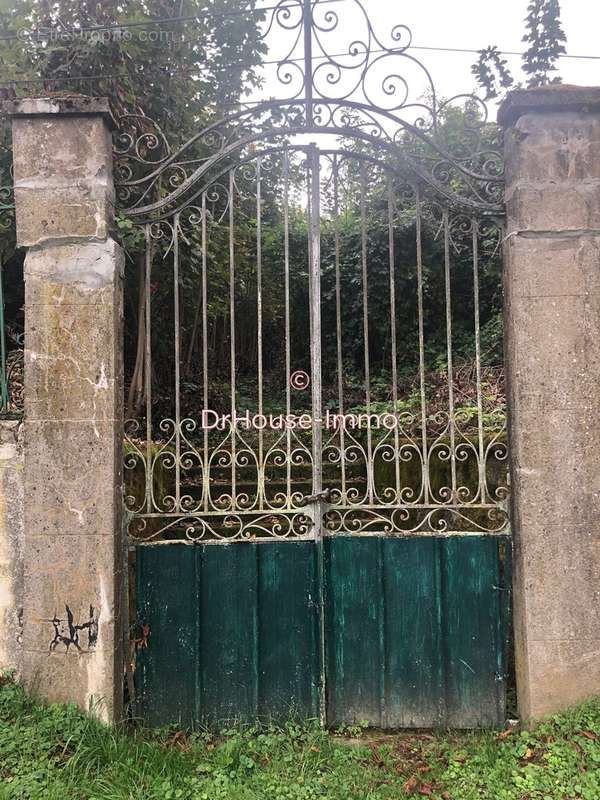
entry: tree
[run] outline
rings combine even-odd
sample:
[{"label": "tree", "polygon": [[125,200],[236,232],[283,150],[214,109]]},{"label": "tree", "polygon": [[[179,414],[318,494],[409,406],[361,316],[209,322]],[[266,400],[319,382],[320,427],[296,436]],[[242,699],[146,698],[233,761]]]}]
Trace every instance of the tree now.
[{"label": "tree", "polygon": [[250,0],[249,14],[240,14],[235,0],[148,0],[143,3],[132,0],[100,2],[96,0],[17,0],[8,11],[0,12],[0,24],[8,35],[16,33],[16,38],[6,40],[0,51],[3,83],[14,81],[16,90],[22,93],[31,79],[34,92],[67,90],[110,97],[117,111],[141,110],[180,136],[189,131],[201,114],[238,101],[241,93],[257,82],[254,69],[265,49],[258,27],[262,15],[255,12],[255,0]]},{"label": "tree", "polygon": [[566,52],[564,45],[566,38],[560,20],[560,8],[558,0],[532,0],[528,7],[528,15],[526,19],[527,32],[522,41],[528,43],[529,47],[523,55],[523,70],[528,77],[528,86],[533,87],[551,83],[560,82],[560,77],[556,76],[550,80],[549,74],[557,69],[556,63],[560,55]]},{"label": "tree", "polygon": [[[253,70],[263,49],[257,26],[260,14],[234,14],[236,0],[186,0],[175,5],[159,0],[98,4],[89,0],[62,0],[54,5],[37,0],[18,0],[14,11],[4,13],[5,30],[26,30],[19,40],[8,39],[0,54],[15,81],[26,75],[35,79],[34,92],[67,90],[109,95],[119,111],[137,111],[157,120],[173,145],[180,144],[226,110],[257,80]],[[208,299],[206,344],[201,335],[202,226],[190,223],[179,240],[179,336],[182,391],[186,393],[186,408],[202,402],[202,347],[208,348],[212,408],[227,398],[229,377],[229,264],[228,219],[223,208],[207,224]],[[150,288],[146,286],[144,229],[125,217],[118,219],[121,241],[131,263],[126,283],[125,350],[129,416],[136,416],[143,405],[146,371],[145,289],[152,293],[153,400],[164,417],[172,417],[174,313],[173,254],[166,237],[154,240]],[[282,272],[284,242],[282,161],[275,159],[262,170],[262,327],[264,376],[270,382],[269,401],[283,395],[285,312]],[[255,394],[257,354],[256,176],[239,169],[236,176],[235,241],[236,368],[238,393]],[[391,351],[387,209],[387,185],[383,174],[371,173],[367,203],[370,351],[373,379],[380,379],[381,393],[388,392]],[[356,321],[362,318],[360,210],[357,200],[361,181],[353,166],[344,177],[345,192],[340,233],[344,373],[361,396],[364,347]],[[308,231],[304,203],[306,179],[302,159],[292,159],[290,180],[289,237],[291,329],[289,339],[293,366],[309,369]],[[398,209],[394,235],[397,264],[397,336],[402,345],[398,360],[399,372],[412,380],[418,356],[415,207]],[[442,368],[446,351],[444,318],[443,243],[438,236],[439,220],[423,219],[424,276],[427,297],[428,367]],[[322,221],[324,372],[335,377],[336,348],[334,227],[330,211],[324,204]],[[454,299],[454,338],[458,355],[473,357],[472,263],[467,255],[457,255],[453,268],[459,290]],[[447,107],[440,117],[436,144],[459,158],[464,155],[465,132],[483,126],[480,134],[491,142],[498,129],[477,119],[477,107]],[[482,275],[482,325],[498,316],[497,261],[490,254],[488,272]],[[413,142],[406,133],[399,144],[414,154],[435,161],[436,153],[417,137]],[[139,30],[177,32],[154,43],[123,35],[139,22]],[[190,162],[208,156],[210,144],[202,139],[185,151]],[[98,25],[105,31],[123,33],[89,40],[83,34]],[[458,172],[452,176],[453,190],[469,195],[469,187]],[[155,200],[168,192],[168,177],[153,189]],[[67,26],[65,40],[40,32]],[[364,152],[369,147],[347,141],[346,148]],[[194,16],[194,23],[181,22],[180,17]],[[19,92],[28,86],[14,83]]]},{"label": "tree", "polygon": [[[566,52],[564,45],[566,39],[560,18],[560,6],[558,0],[531,0],[527,8],[528,14],[525,20],[526,32],[522,40],[529,45],[522,56],[522,69],[525,74],[527,87],[541,86],[550,83],[559,83],[561,79],[558,75],[551,78],[550,73],[556,72],[558,57]],[[500,50],[495,46],[489,46],[479,51],[479,57],[471,69],[480,87],[485,90],[486,99],[495,99],[515,83]]]},{"label": "tree", "polygon": [[502,54],[496,46],[489,46],[479,51],[479,57],[471,69],[472,73],[476,76],[478,85],[486,90],[485,100],[489,100],[497,98],[503,91],[509,88],[514,84],[514,80],[508,68],[506,59],[502,59]]},{"label": "tree", "polygon": [[[246,13],[240,14],[238,0],[117,0],[57,0],[16,0],[7,8],[0,8],[0,33],[5,36],[0,43],[0,82],[4,84],[3,95],[75,92],[109,97],[116,113],[139,113],[157,121],[169,142],[179,144],[204,127],[210,117],[224,114],[230,105],[237,104],[243,93],[259,83],[255,70],[265,49],[258,26],[264,15],[256,9],[256,0],[248,0]],[[132,364],[129,403],[131,413],[143,402],[145,338],[146,328],[142,303],[145,287],[143,235],[120,219],[122,242],[129,260],[138,267],[126,283],[126,358]],[[0,176],[7,177],[10,152],[0,150]],[[14,253],[14,238],[3,247]]]}]

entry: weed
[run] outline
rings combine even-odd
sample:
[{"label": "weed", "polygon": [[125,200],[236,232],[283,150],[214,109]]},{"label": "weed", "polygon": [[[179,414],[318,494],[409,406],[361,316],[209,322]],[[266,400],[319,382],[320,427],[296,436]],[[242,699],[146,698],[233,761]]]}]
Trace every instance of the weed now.
[{"label": "weed", "polygon": [[409,797],[440,800],[596,800],[600,795],[600,699],[549,719],[530,731],[421,733],[375,736],[360,723],[343,727],[344,736],[360,739],[352,745],[321,730],[316,722],[291,723],[281,727],[234,727],[217,736],[207,731],[187,732],[171,728],[151,732],[110,729],[71,706],[46,705],[27,696],[21,687],[7,679],[0,680],[0,800],[250,800],[398,800]]}]

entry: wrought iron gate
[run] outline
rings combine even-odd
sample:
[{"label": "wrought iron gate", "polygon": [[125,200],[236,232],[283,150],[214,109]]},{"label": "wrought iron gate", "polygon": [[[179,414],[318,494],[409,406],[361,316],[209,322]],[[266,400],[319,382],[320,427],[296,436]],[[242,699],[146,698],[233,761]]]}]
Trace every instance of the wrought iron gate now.
[{"label": "wrought iron gate", "polygon": [[[358,0],[350,0],[364,26],[364,38],[332,56],[326,38],[341,25],[337,10],[325,0],[283,0],[270,11],[265,37],[289,35],[291,48],[277,66],[286,97],[240,109],[203,130],[174,153],[153,121],[133,114],[122,118],[116,149],[117,185],[133,238],[143,236],[146,251],[139,275],[143,386],[144,407],[125,427],[128,529],[136,561],[137,615],[141,630],[136,676],[140,710],[151,722],[200,721],[215,724],[257,717],[318,716],[329,725],[365,720],[380,727],[497,724],[503,717],[510,560],[504,411],[493,390],[481,351],[480,286],[500,248],[502,162],[482,101],[470,96],[439,104],[429,75],[410,52],[410,33],[399,25],[382,41]],[[401,68],[423,70],[432,102],[413,101]],[[471,370],[466,393],[459,374]],[[189,294],[194,294],[193,320],[188,317]]]}]

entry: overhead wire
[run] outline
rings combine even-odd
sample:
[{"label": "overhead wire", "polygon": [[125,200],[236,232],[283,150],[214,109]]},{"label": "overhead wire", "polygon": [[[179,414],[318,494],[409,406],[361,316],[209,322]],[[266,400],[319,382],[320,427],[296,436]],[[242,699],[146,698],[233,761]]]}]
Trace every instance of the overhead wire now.
[{"label": "overhead wire", "polygon": [[[199,15],[171,17],[159,17],[131,22],[101,24],[68,28],[61,23],[54,28],[46,27],[28,29],[24,28],[19,31],[13,31],[0,35],[0,41],[23,39],[28,35],[39,33],[48,35],[52,31],[63,35],[99,32],[104,31],[116,31],[134,28],[171,23],[201,23],[206,19],[234,17],[252,13],[259,14],[274,10],[287,8],[293,9],[295,5],[277,5],[241,9],[205,11],[206,18],[200,21]],[[320,0],[321,5],[344,2],[344,0]],[[295,8],[301,8],[297,4]]]},{"label": "overhead wire", "polygon": [[[113,79],[121,77],[127,77],[129,73],[125,72],[118,73],[98,73],[93,75],[45,77],[30,79],[22,79],[10,77],[6,77],[6,84],[12,84],[18,83],[23,84],[48,81],[55,82],[64,82]],[[409,50],[421,50],[460,53],[477,54],[481,51],[474,49],[419,46],[411,45]],[[289,63],[303,63],[303,57],[265,60],[254,66],[258,68],[271,65],[283,65]],[[352,57],[352,54],[346,51],[326,55],[314,56],[313,61],[345,57]],[[369,52],[375,54],[386,52],[392,54],[401,54],[406,51],[402,48],[391,49],[375,48]],[[560,58],[600,60],[600,56],[576,55],[562,54]],[[197,69],[188,68],[186,69],[170,69],[173,74],[196,74]],[[523,53],[517,51],[498,51],[503,55],[523,56]],[[229,69],[238,66],[248,66],[243,62],[230,62],[225,67]],[[157,65],[169,70],[170,64]]]},{"label": "overhead wire", "polygon": [[[82,26],[78,28],[57,28],[56,32],[64,35],[98,31],[120,30],[137,27],[167,23],[199,23],[198,16],[180,16],[178,17],[164,17],[128,23],[91,26]],[[54,83],[101,80],[112,80],[128,76],[128,72],[117,72],[115,73],[99,73],[91,75],[26,78],[5,75],[5,85],[24,85],[50,81]],[[284,8],[294,8],[296,4],[284,5],[279,4],[261,7],[209,12],[209,17],[220,17],[237,16],[249,13],[261,13]],[[478,55],[482,51],[474,48],[416,45],[411,44],[408,48],[412,51],[423,51]],[[303,62],[303,56],[283,59],[267,59],[253,66],[259,69],[266,66]],[[563,53],[557,56],[561,59],[567,59],[600,61],[600,55],[576,54]],[[167,63],[158,67],[168,69],[173,74],[185,74],[194,75],[200,71],[196,68],[174,69]],[[352,54],[347,51],[313,57],[314,61],[334,58],[352,57]],[[369,51],[374,54],[382,53],[399,54],[405,52],[405,48],[375,48]],[[524,53],[520,51],[498,50],[499,55],[523,57]],[[0,41],[5,40],[23,38],[16,32],[0,36]],[[222,68],[248,67],[245,62],[231,62]],[[319,0],[324,4],[340,3],[345,0]],[[3,77],[0,73],[0,83]],[[28,33],[35,33],[34,29]]]}]

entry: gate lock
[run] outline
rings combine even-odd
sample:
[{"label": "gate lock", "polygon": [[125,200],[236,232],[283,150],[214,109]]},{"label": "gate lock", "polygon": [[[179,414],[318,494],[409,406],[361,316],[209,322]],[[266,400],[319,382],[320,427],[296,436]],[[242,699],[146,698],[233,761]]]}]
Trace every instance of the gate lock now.
[{"label": "gate lock", "polygon": [[331,494],[332,490],[328,488],[324,490],[313,495],[303,496],[301,501],[301,505],[308,505],[315,502],[319,501],[330,502],[331,498]]}]

